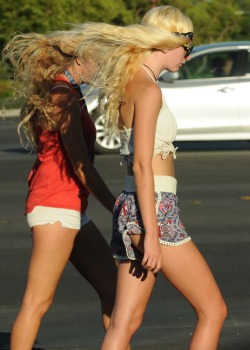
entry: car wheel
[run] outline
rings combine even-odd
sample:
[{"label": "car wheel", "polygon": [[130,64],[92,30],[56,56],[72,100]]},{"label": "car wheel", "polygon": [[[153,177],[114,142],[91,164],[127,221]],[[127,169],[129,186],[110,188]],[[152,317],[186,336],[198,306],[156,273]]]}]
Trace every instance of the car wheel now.
[{"label": "car wheel", "polygon": [[118,134],[116,133],[109,135],[105,132],[103,117],[97,113],[94,113],[92,116],[96,129],[96,136],[95,151],[100,154],[114,154],[119,153],[120,144],[120,140]]}]

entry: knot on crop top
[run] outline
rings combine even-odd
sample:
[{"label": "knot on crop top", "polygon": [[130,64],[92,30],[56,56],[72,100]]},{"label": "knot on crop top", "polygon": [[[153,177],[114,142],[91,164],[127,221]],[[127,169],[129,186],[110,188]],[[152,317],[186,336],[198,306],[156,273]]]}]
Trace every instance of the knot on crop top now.
[{"label": "knot on crop top", "polygon": [[[162,97],[162,107],[159,113],[157,121],[155,137],[153,157],[159,154],[161,155],[162,159],[165,159],[169,153],[173,153],[173,158],[176,159],[176,151],[178,147],[175,148],[172,142],[175,140],[177,132],[177,126],[176,121],[174,117],[168,107],[165,101],[164,97]],[[128,128],[130,129],[124,127],[124,129],[119,131],[120,141],[121,142],[120,155],[123,156],[125,162],[129,165],[133,165],[134,153],[134,128]]]}]

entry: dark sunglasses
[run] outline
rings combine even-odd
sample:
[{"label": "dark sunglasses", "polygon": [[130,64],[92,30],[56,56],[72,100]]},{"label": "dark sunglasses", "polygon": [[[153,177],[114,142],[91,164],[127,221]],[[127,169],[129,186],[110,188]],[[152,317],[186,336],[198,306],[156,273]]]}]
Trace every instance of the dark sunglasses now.
[{"label": "dark sunglasses", "polygon": [[187,45],[189,44],[185,44],[181,46],[183,47],[185,51],[185,55],[184,58],[187,58],[191,53],[193,49],[193,46]]},{"label": "dark sunglasses", "polygon": [[193,36],[194,36],[193,32],[179,33],[181,32],[174,32],[172,33],[178,36],[183,36],[191,40],[192,41],[193,40]]},{"label": "dark sunglasses", "polygon": [[[185,37],[191,40],[192,42],[193,38],[193,32],[179,33],[181,32],[174,32],[172,33],[178,36]],[[184,58],[187,58],[191,53],[193,49],[193,46],[186,44],[182,45],[182,46],[184,49],[186,53],[185,54]]]}]

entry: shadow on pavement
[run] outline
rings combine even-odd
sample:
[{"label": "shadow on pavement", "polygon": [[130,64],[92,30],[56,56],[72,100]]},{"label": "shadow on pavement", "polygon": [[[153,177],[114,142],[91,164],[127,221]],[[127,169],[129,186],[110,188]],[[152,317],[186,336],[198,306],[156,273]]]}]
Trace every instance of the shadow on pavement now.
[{"label": "shadow on pavement", "polygon": [[3,152],[14,153],[30,154],[32,154],[34,153],[29,150],[27,150],[23,148],[20,145],[20,148],[16,148],[4,149],[2,150]]},{"label": "shadow on pavement", "polygon": [[[10,350],[10,333],[8,332],[0,332],[0,349],[3,350]],[[44,350],[46,349],[39,347],[35,342],[34,348],[33,346],[33,350]]]}]

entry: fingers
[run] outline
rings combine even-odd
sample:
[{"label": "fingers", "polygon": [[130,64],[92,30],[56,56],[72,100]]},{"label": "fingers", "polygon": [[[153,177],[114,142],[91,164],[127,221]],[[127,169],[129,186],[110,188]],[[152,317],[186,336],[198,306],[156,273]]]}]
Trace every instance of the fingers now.
[{"label": "fingers", "polygon": [[145,270],[150,271],[155,274],[160,270],[161,266],[161,254],[159,254],[155,256],[146,256],[146,254],[145,253],[142,262],[142,266]]},{"label": "fingers", "polygon": [[153,272],[154,274],[158,272],[160,270],[161,266],[161,249],[159,240],[157,235],[147,235],[146,233],[144,243],[144,254],[142,262],[142,266],[145,270]]}]

